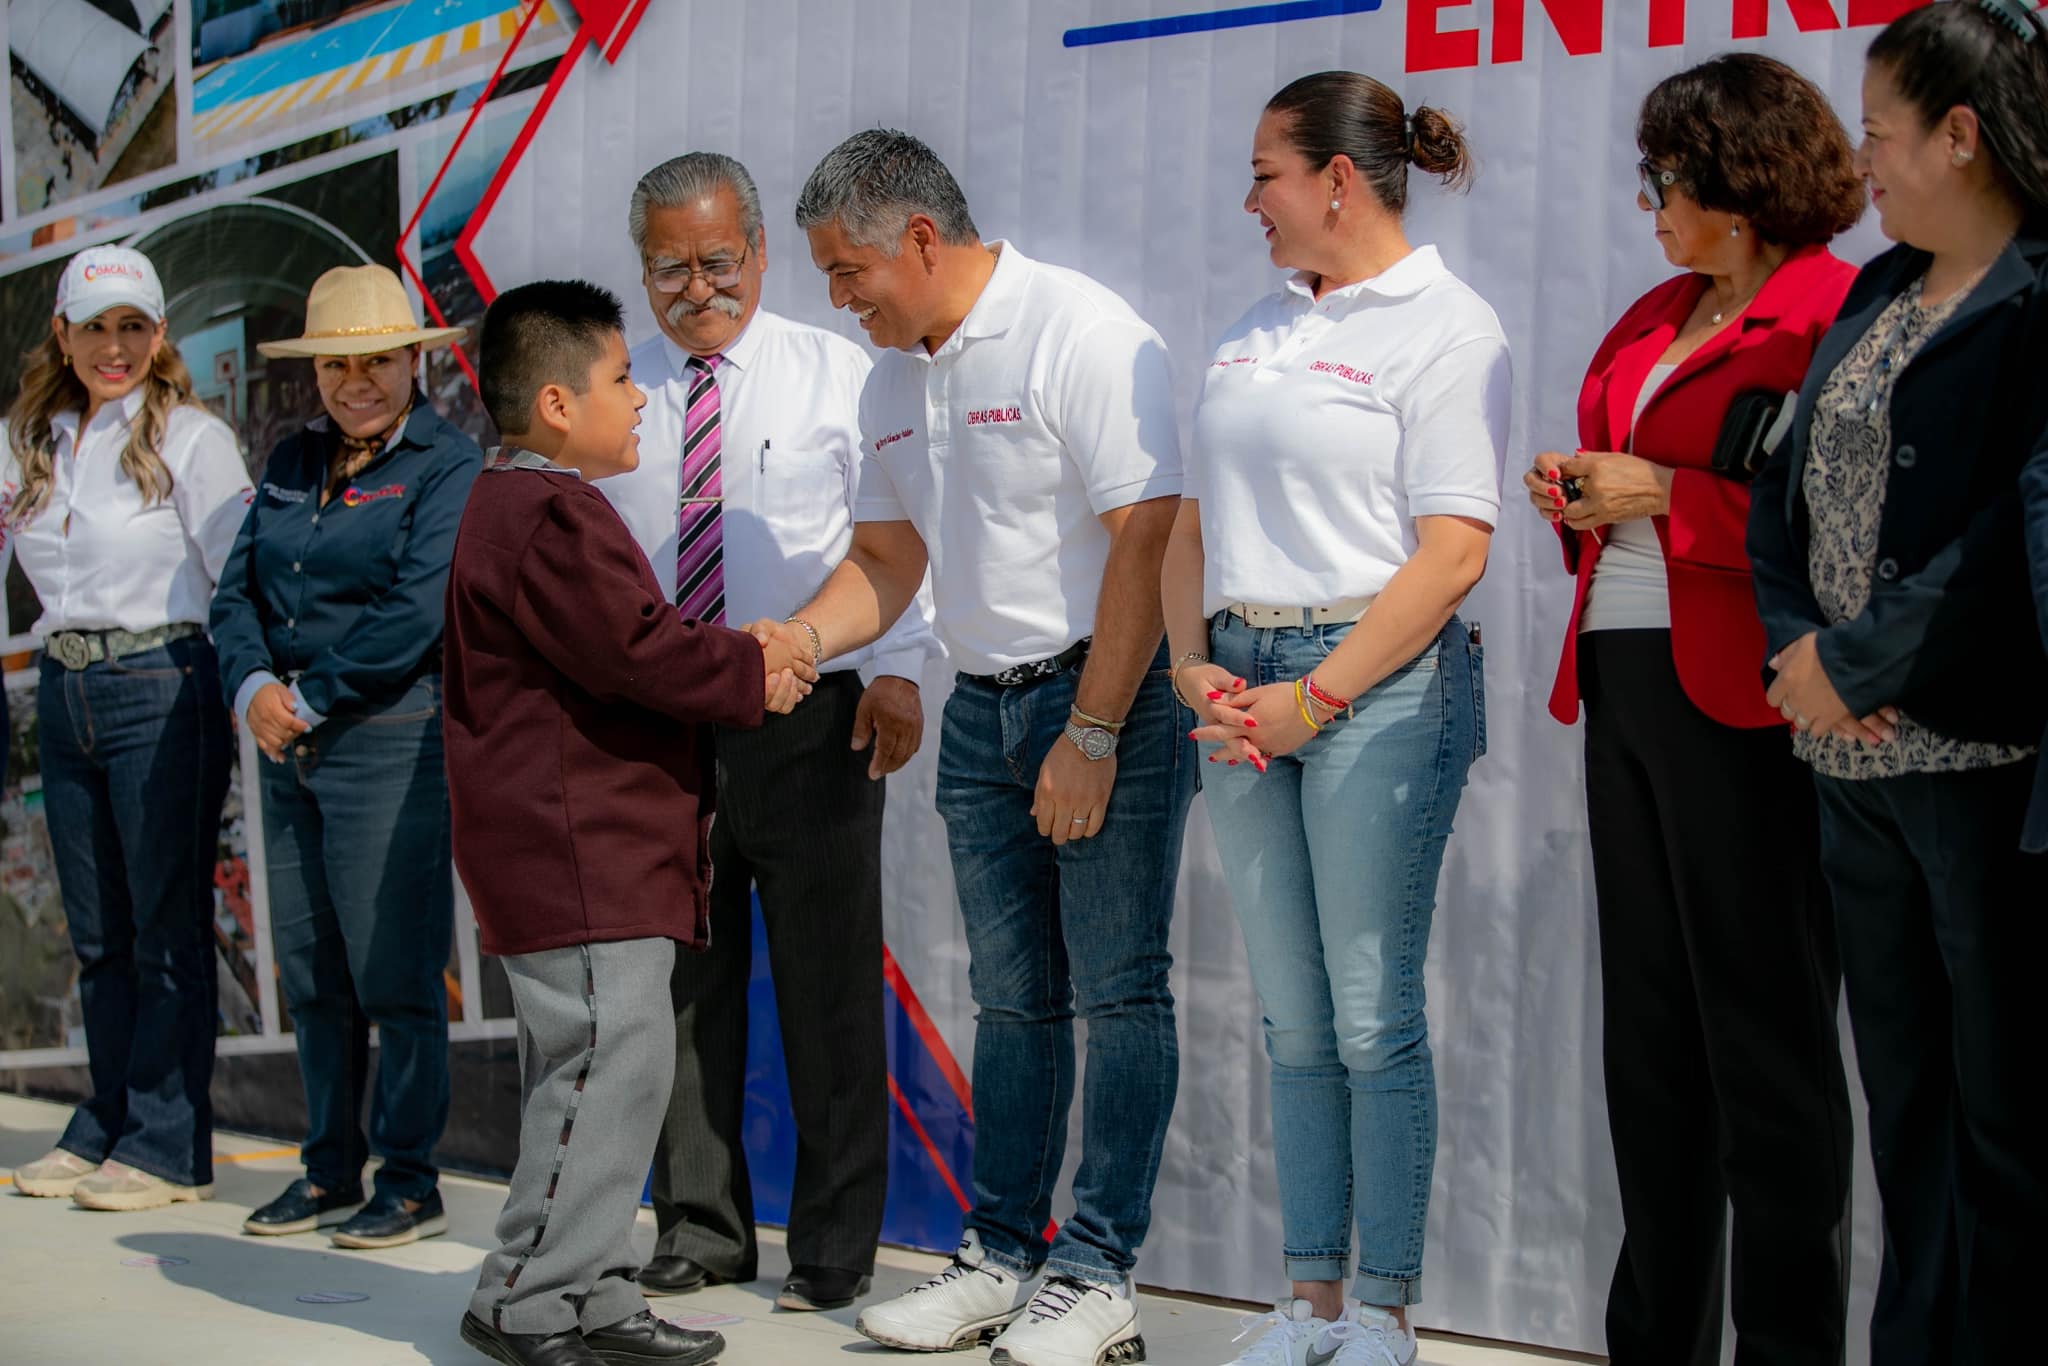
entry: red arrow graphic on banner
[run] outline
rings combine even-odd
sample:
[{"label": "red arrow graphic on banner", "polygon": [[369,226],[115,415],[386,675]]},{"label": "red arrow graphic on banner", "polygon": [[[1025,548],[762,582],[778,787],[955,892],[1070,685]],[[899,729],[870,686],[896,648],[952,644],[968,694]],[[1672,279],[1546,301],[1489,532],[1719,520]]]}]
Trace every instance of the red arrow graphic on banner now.
[{"label": "red arrow graphic on banner", "polygon": [[594,47],[608,63],[615,63],[651,0],[573,0],[582,22],[542,94],[455,243],[454,252],[487,305],[498,293],[475,253],[473,242],[585,49]]},{"label": "red arrow graphic on banner", "polygon": [[[599,48],[607,62],[616,62],[650,0],[570,0],[579,14],[579,27],[541,98],[522,129],[504,164],[498,169],[454,246],[456,256],[488,305],[496,292],[472,251],[471,242],[549,108],[559,88],[585,48],[602,36]],[[445,317],[405,248],[462,147],[542,9],[543,0],[528,0],[526,12],[508,47],[469,110],[465,120],[397,241],[398,262],[419,292],[426,310],[436,326],[447,326]],[[457,360],[473,387],[478,387],[478,376],[464,348],[459,344],[453,348]]]}]

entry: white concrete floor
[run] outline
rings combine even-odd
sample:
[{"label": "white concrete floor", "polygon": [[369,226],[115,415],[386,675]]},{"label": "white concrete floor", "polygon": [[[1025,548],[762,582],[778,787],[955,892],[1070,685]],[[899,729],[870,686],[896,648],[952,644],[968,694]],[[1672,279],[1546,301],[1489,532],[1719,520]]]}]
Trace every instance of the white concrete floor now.
[{"label": "white concrete floor", "polygon": [[[502,1199],[502,1185],[450,1175],[443,1179],[450,1234],[376,1254],[335,1250],[323,1234],[260,1240],[240,1234],[242,1219],[299,1173],[295,1149],[264,1139],[217,1134],[216,1200],[133,1214],[88,1213],[65,1201],[22,1198],[11,1190],[11,1169],[48,1151],[68,1117],[65,1107],[0,1094],[0,1308],[0,1360],[14,1366],[98,1363],[211,1366],[430,1363],[470,1366],[485,1360],[460,1341],[456,1329]],[[825,1315],[776,1312],[772,1298],[786,1268],[780,1233],[763,1230],[760,1282],[652,1301],[657,1311],[688,1326],[717,1328],[729,1340],[722,1366],[808,1366],[862,1356],[895,1358],[853,1331],[854,1308]],[[1141,1308],[1151,1362],[1182,1366],[1227,1362],[1243,1308],[1147,1294]],[[1592,1358],[1566,1357],[1430,1336],[1421,1349],[1426,1366],[1494,1366]],[[884,1248],[875,1278],[876,1295],[893,1295],[933,1273],[942,1258]],[[938,1359],[963,1363],[986,1360],[986,1349]],[[649,1248],[654,1236],[651,1213],[642,1211],[640,1231]]]}]

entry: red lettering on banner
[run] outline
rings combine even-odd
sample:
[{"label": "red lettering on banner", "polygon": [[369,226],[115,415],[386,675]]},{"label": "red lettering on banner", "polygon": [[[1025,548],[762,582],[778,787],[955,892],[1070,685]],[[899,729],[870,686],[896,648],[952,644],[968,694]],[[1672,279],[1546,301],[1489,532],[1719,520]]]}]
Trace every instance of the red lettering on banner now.
[{"label": "red lettering on banner", "polygon": [[1465,7],[1472,0],[1409,0],[1407,11],[1406,49],[1406,70],[1411,73],[1445,69],[1475,67],[1479,64],[1480,42],[1477,28],[1445,33],[1439,30],[1438,15],[1442,10]]},{"label": "red lettering on banner", "polygon": [[[1489,65],[1506,65],[1525,60],[1529,7],[1538,3],[1568,56],[1588,56],[1602,53],[1606,0],[1492,0],[1486,19],[1475,27],[1445,29],[1446,11],[1468,10],[1476,0],[1409,0],[1406,30],[1406,69],[1410,73],[1480,66],[1483,37]],[[1687,40],[1688,20],[1707,12],[1727,16],[1727,36],[1735,40],[1767,36],[1773,9],[1782,9],[1802,34],[1881,26],[1929,0],[1648,0],[1644,39],[1648,48],[1678,46]],[[1631,15],[1618,11],[1618,22],[1632,30]],[[1462,17],[1479,22],[1475,12]]]},{"label": "red lettering on banner", "polygon": [[1835,30],[1840,28],[1840,20],[1827,0],[1734,0],[1731,38],[1740,39],[1766,36],[1769,28],[1769,11],[1773,3],[1782,3],[1788,8],[1799,31],[1806,32]]},{"label": "red lettering on banner", "polygon": [[[1577,56],[1599,54],[1602,49],[1602,26],[1603,0],[1541,0],[1542,7],[1569,55]],[[1527,0],[1496,0],[1493,12],[1495,25],[1492,48],[1492,63],[1499,65],[1523,60]]]},{"label": "red lettering on banner", "polygon": [[974,410],[969,410],[966,415],[966,425],[982,425],[994,423],[1014,423],[1022,420],[1021,408],[1015,406],[1009,406]]}]

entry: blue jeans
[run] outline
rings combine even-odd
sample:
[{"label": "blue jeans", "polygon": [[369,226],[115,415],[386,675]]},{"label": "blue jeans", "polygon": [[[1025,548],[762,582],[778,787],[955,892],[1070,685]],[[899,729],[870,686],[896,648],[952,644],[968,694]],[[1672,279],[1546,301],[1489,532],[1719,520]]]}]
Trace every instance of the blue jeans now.
[{"label": "blue jeans", "polygon": [[213,646],[193,635],[158,648],[71,672],[47,656],[41,664],[38,718],[45,811],[68,929],[80,965],[79,988],[89,1055],[90,1097],[77,1107],[57,1146],[92,1162],[117,1160],[178,1185],[203,1185],[212,1182],[210,1085],[217,1022],[214,877],[221,813],[229,772],[228,724]]},{"label": "blue jeans", "polygon": [[[1061,736],[1075,698],[1078,669],[1010,689],[961,674],[945,708],[937,774],[937,808],[944,819],[970,956],[970,984],[977,1011],[973,1080],[975,1205],[967,1218],[991,1259],[1019,1275],[1046,1270],[1101,1283],[1118,1283],[1130,1272],[1149,1224],[1151,1195],[1177,1090],[1178,1064],[1168,941],[1186,814],[1195,789],[1194,755],[1183,739],[1193,717],[1171,694],[1163,651],[1141,686],[1121,733],[1111,805],[1098,835],[1056,847],[1038,832],[1030,810],[1040,766]],[[1077,1011],[1088,1024],[1082,1158],[1072,1186],[1076,1208],[1048,1248],[1044,1235],[1064,1157],[1075,1080],[1074,1019]]]},{"label": "blue jeans", "polygon": [[[1354,1296],[1373,1306],[1397,1307],[1418,1301],[1437,1124],[1435,1084],[1425,1013],[1423,969],[1443,855],[1469,767],[1484,747],[1481,653],[1455,617],[1437,639],[1294,753],[1271,761],[1264,775],[1248,765],[1206,767],[1206,802],[1264,1016],[1287,1275],[1297,1281],[1343,1281],[1348,1271],[1354,1210],[1359,1234]],[[1211,621],[1210,655],[1252,686],[1290,682],[1319,666],[1352,625],[1255,629],[1226,613]]]},{"label": "blue jeans", "polygon": [[[435,1189],[438,1173],[431,1158],[448,1113],[447,1000],[442,978],[453,935],[449,811],[442,742],[440,677],[420,678],[380,711],[332,719],[293,741],[282,764],[259,758],[273,935],[281,986],[291,1014],[308,1109],[308,1133],[301,1152],[310,1181],[324,1190],[354,1190],[371,1149],[384,1159],[375,1179],[378,1190],[418,1201]],[[378,1027],[379,1057],[367,1148],[360,1122],[369,1078],[368,1027]]]}]

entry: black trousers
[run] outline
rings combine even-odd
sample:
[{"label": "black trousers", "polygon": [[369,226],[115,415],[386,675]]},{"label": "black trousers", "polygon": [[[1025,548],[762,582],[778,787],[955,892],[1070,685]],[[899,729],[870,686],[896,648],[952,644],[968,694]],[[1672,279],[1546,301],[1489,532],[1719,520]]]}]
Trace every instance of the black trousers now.
[{"label": "black trousers", "polygon": [[752,969],[752,889],[759,887],[798,1141],[787,1241],[792,1264],[871,1272],[886,1197],[889,1106],[883,1012],[880,847],[885,785],[866,776],[871,755],[848,748],[863,684],[852,670],[824,674],[812,695],[787,716],[769,716],[760,731],[718,731],[718,808],[713,828],[712,945],[704,954],[679,954],[672,980],[677,1032],[676,1078],[653,1169],[652,1193],[659,1233],[655,1256],[687,1255],[721,1278],[750,1281],[758,1273],[753,1202],[742,1138],[748,1028],[747,991]]},{"label": "black trousers", "polygon": [[1883,1259],[1872,1326],[1872,1366],[1939,1366],[2043,1359],[2040,1299],[2048,1269],[2048,1139],[2037,1118],[2044,1076],[2041,986],[2048,957],[2048,855],[2025,855],[2017,848],[2036,761],[1990,769],[1851,782],[1819,777],[1823,859],[1833,891],[1858,1065],[1869,1106],[1869,1131],[1883,1220]]},{"label": "black trousers", "polygon": [[[1727,1279],[1740,1366],[1837,1366],[1844,1356],[1852,1131],[1835,1014],[1839,973],[1819,850],[1813,786],[1784,729],[1736,730],[1709,719],[1686,698],[1674,669],[1668,630],[1587,632],[1579,644],[1586,713],[1587,792],[1600,930],[1605,1085],[1625,1229],[1606,1314],[1608,1349],[1615,1366],[1718,1366]],[[1733,1207],[1732,1257],[1724,1239]]]}]

